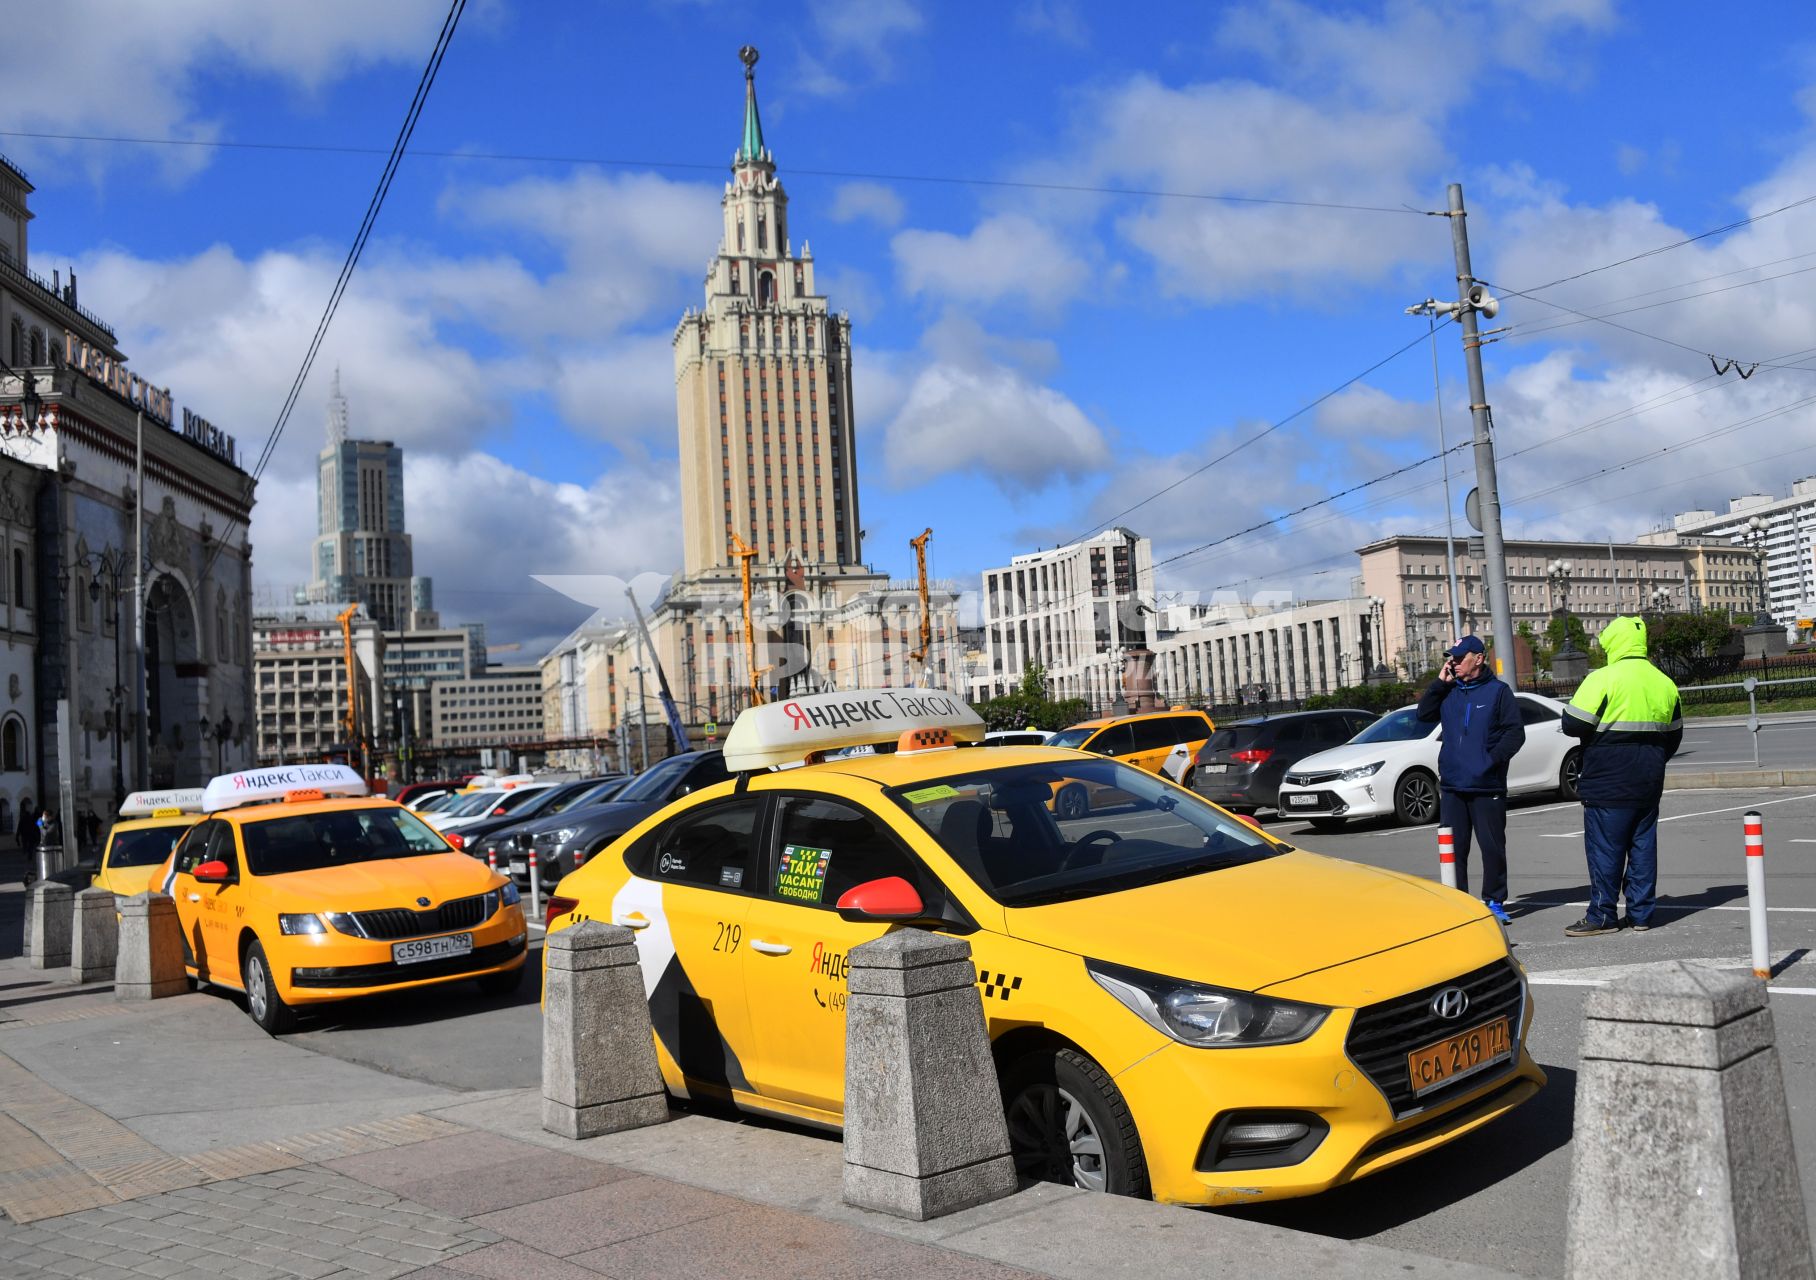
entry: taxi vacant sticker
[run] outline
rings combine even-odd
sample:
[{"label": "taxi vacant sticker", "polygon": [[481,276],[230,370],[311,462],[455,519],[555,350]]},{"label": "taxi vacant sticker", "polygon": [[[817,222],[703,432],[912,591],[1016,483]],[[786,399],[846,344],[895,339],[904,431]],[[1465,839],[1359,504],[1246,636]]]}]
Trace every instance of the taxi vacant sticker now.
[{"label": "taxi vacant sticker", "polygon": [[905,792],[902,796],[912,804],[918,805],[931,802],[935,800],[953,797],[959,794],[955,788],[942,784]]},{"label": "taxi vacant sticker", "polygon": [[821,902],[831,854],[829,850],[792,845],[784,845],[783,855],[777,870],[775,892],[778,897],[814,903]]}]

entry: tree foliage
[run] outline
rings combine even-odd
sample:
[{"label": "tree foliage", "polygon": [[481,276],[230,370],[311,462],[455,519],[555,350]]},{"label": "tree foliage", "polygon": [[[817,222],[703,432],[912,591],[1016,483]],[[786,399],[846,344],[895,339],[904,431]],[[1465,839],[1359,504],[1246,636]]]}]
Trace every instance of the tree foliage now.
[{"label": "tree foliage", "polygon": [[1737,668],[1743,651],[1739,634],[1725,617],[1712,613],[1672,613],[1647,615],[1648,654],[1661,669],[1679,681],[1700,682],[1730,673]]},{"label": "tree foliage", "polygon": [[1313,695],[1304,701],[1304,710],[1343,709],[1358,709],[1384,713],[1416,702],[1423,687],[1403,682],[1388,682],[1376,685],[1343,686],[1328,694]]}]

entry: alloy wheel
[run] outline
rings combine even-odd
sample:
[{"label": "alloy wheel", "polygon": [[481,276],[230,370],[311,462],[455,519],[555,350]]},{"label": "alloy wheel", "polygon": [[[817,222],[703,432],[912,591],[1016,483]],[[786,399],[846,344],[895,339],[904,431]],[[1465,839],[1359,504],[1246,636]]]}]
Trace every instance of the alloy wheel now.
[{"label": "alloy wheel", "polygon": [[249,971],[246,976],[246,992],[250,1009],[255,1020],[262,1024],[266,1018],[269,998],[267,979],[264,965],[255,958],[248,965]]},{"label": "alloy wheel", "polygon": [[1409,823],[1416,825],[1431,821],[1435,815],[1437,807],[1436,788],[1428,777],[1421,773],[1413,773],[1406,776],[1400,783],[1401,807]]},{"label": "alloy wheel", "polygon": [[1067,1090],[1051,1084],[1032,1084],[1013,1100],[1007,1114],[1012,1149],[1016,1152],[1019,1171],[1030,1177],[1096,1191],[1107,1190],[1104,1144],[1084,1107]]}]

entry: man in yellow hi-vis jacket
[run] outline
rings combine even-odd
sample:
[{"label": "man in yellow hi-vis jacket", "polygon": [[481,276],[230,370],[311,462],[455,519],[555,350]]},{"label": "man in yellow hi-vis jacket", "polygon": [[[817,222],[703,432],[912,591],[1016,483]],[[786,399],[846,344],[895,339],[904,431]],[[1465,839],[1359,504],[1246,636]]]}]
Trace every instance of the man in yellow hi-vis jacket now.
[{"label": "man in yellow hi-vis jacket", "polygon": [[1586,916],[1564,929],[1567,936],[1582,937],[1614,932],[1620,926],[1616,897],[1624,892],[1629,923],[1637,932],[1650,928],[1657,877],[1657,824],[1666,764],[1680,746],[1682,735],[1680,696],[1674,682],[1646,659],[1647,628],[1641,618],[1621,616],[1612,620],[1598,635],[1608,665],[1589,673],[1566,708],[1562,726],[1566,733],[1585,740],[1578,793],[1584,806],[1585,842],[1591,890]]}]

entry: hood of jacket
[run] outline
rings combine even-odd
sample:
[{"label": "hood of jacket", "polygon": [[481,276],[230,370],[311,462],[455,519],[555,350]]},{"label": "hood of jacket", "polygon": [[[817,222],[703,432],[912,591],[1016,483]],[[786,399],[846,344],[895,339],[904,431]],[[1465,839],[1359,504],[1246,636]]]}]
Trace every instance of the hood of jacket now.
[{"label": "hood of jacket", "polygon": [[1620,616],[1610,621],[1598,634],[1598,641],[1611,664],[1631,657],[1645,657],[1647,653],[1647,634],[1645,622],[1640,617]]}]

